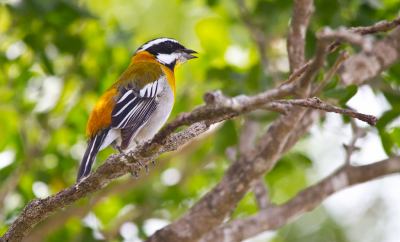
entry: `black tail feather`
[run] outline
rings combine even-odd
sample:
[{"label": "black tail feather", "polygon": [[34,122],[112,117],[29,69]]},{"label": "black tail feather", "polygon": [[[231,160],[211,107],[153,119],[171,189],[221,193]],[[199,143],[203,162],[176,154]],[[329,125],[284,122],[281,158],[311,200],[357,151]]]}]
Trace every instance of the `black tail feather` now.
[{"label": "black tail feather", "polygon": [[108,133],[109,129],[105,129],[107,130],[103,130],[100,134],[96,135],[89,141],[88,142],[88,146],[81,162],[80,168],[78,173],[77,182],[78,182],[83,178],[89,175],[93,166],[94,162],[101,146],[104,140]]}]

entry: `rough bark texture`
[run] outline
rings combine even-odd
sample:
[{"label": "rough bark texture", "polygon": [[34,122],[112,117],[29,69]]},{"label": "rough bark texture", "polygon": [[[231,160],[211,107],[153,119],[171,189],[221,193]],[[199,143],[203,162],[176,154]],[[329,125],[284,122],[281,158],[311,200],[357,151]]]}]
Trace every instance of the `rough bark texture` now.
[{"label": "rough bark texture", "polygon": [[357,55],[345,61],[339,73],[341,82],[342,82],[346,85],[354,84],[359,85],[363,85],[372,78],[370,77],[375,77],[394,64],[399,61],[400,57],[400,28],[398,27],[389,34],[375,44],[372,51],[368,52],[364,51]]},{"label": "rough bark texture", "polygon": [[314,11],[313,0],[294,0],[293,13],[293,17],[291,21],[291,26],[288,38],[287,45],[288,55],[289,53],[290,72],[293,73],[298,69],[302,67],[305,63],[304,47],[305,45],[305,38],[309,20],[311,16]]}]

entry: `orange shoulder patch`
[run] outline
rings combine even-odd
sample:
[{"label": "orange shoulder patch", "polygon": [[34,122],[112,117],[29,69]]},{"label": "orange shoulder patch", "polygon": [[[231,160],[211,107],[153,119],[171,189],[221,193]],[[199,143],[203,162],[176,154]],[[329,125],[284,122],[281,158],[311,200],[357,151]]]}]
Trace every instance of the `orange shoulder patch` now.
[{"label": "orange shoulder patch", "polygon": [[88,140],[89,140],[102,129],[107,128],[111,123],[111,113],[114,107],[119,95],[118,91],[114,85],[106,91],[100,98],[96,104],[90,115],[86,130],[86,135]]}]

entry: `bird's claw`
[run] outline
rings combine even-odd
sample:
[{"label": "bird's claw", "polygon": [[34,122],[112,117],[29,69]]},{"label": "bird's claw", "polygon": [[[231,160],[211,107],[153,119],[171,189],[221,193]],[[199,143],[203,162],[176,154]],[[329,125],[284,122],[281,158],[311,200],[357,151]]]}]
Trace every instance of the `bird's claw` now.
[{"label": "bird's claw", "polygon": [[131,172],[132,177],[138,179],[138,173],[136,170],[135,172]]}]

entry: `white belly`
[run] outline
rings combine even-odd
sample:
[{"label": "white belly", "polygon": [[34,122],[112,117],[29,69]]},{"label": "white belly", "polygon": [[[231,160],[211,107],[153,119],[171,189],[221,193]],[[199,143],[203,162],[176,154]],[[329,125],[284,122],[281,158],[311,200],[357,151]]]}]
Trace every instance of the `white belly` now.
[{"label": "white belly", "polygon": [[[163,87],[163,91],[159,94],[158,93],[157,99],[159,103],[156,109],[146,124],[142,126],[133,140],[130,144],[125,150],[133,149],[139,143],[151,139],[159,130],[164,124],[167,120],[172,110],[174,102],[174,94],[172,89],[165,79],[162,83]],[[107,135],[106,139],[110,140],[116,140],[109,145],[115,150],[118,151],[116,146],[120,146],[121,144],[120,130],[115,129],[111,129]],[[102,147],[106,148],[105,143]]]},{"label": "white belly", "polygon": [[165,88],[165,85],[163,91],[158,97],[159,103],[155,111],[148,121],[140,130],[134,139],[134,143],[138,143],[152,138],[159,130],[164,124],[167,120],[172,110],[174,102],[174,95],[171,88],[168,84]]}]

